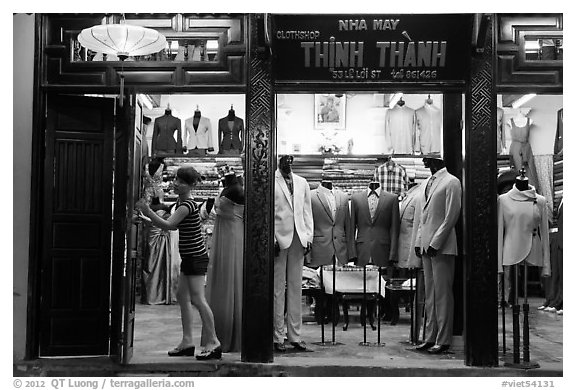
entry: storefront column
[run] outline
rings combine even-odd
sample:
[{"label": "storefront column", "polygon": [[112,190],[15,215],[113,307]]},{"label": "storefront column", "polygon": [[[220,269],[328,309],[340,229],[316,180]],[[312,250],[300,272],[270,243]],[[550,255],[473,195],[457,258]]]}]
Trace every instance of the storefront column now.
[{"label": "storefront column", "polygon": [[465,308],[464,312],[465,364],[471,366],[498,366],[497,259],[497,175],[496,142],[496,96],[494,78],[493,38],[494,30],[492,17],[487,22],[485,41],[483,51],[473,49],[469,89],[466,98],[466,120],[464,190],[464,227],[466,246],[465,279]]},{"label": "storefront column", "polygon": [[247,102],[248,112],[247,136],[245,143],[245,187],[246,195],[245,218],[245,241],[243,305],[242,344],[241,360],[245,362],[273,362],[273,321],[273,301],[272,297],[273,285],[273,227],[274,154],[275,137],[273,123],[273,99],[271,69],[271,60],[268,52],[264,45],[263,28],[265,21],[263,14],[251,14],[249,18],[249,66]]}]

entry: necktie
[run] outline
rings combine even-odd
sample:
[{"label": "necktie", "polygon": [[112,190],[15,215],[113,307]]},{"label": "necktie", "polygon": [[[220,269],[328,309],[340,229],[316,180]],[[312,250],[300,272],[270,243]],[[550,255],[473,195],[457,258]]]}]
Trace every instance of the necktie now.
[{"label": "necktie", "polygon": [[379,199],[377,194],[378,193],[373,190],[369,194],[368,198],[370,215],[372,220],[374,219],[375,212],[377,207],[378,199]]},{"label": "necktie", "polygon": [[431,189],[432,184],[436,178],[435,176],[432,176],[429,180],[425,189],[425,195],[427,200],[429,196],[430,187]]}]

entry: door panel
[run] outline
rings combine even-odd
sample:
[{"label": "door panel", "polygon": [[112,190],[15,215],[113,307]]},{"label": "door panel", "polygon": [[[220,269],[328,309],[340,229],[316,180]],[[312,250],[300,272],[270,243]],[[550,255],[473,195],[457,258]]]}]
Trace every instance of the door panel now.
[{"label": "door panel", "polygon": [[115,140],[115,146],[116,154],[115,158],[114,195],[113,269],[113,286],[112,349],[111,353],[116,361],[125,364],[129,362],[133,352],[134,323],[135,315],[135,298],[136,252],[132,250],[136,241],[136,229],[133,215],[134,205],[139,195],[139,186],[134,185],[135,180],[140,181],[140,171],[135,170],[135,154],[139,160],[140,153],[135,153],[140,147],[139,137],[135,137],[135,96],[131,96],[130,99],[126,99],[122,107],[117,107],[117,118]]},{"label": "door panel", "polygon": [[79,96],[48,96],[43,216],[44,226],[41,265],[40,356],[108,355],[109,351],[110,266],[111,262],[112,178],[112,164],[114,100]]}]

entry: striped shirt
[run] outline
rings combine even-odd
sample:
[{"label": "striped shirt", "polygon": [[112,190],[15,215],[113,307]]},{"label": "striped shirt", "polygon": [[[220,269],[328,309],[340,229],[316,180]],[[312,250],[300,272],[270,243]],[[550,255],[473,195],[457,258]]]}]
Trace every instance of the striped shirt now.
[{"label": "striped shirt", "polygon": [[207,253],[201,231],[199,212],[198,208],[192,199],[188,199],[182,202],[178,201],[176,208],[185,207],[188,209],[188,215],[182,220],[178,226],[179,232],[179,252],[181,256],[186,255],[194,257],[206,256]]}]

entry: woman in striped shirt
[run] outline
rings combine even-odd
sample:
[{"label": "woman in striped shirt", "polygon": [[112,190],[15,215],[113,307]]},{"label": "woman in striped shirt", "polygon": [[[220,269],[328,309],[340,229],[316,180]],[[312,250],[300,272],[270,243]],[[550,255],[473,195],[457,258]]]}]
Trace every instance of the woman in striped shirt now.
[{"label": "woman in striped shirt", "polygon": [[201,233],[198,208],[191,197],[192,188],[202,179],[200,175],[193,167],[187,166],[178,169],[174,183],[174,191],[179,197],[174,211],[167,221],[161,218],[142,199],[135,206],[159,228],[173,230],[179,229],[179,252],[182,259],[177,297],[180,306],[183,332],[182,342],[175,348],[167,353],[171,356],[193,356],[195,349],[192,336],[193,310],[192,306],[196,307],[200,314],[203,328],[207,338],[202,352],[195,357],[200,360],[217,359],[221,358],[222,351],[215,330],[213,314],[205,298],[205,276],[209,260]]}]

